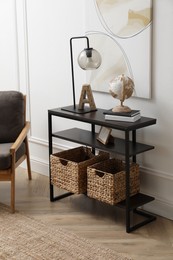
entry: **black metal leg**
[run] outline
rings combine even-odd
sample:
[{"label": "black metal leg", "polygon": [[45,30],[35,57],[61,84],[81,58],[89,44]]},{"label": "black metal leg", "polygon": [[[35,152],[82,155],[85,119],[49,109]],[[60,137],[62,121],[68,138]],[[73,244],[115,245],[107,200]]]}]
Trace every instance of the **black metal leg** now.
[{"label": "black metal leg", "polygon": [[130,180],[130,168],[129,151],[129,131],[126,131],[125,134],[125,164],[126,180],[126,232],[130,233],[130,182],[129,184]]},{"label": "black metal leg", "polygon": [[133,226],[130,227],[130,232],[131,232],[151,222],[155,220],[156,220],[156,216],[153,215],[145,211],[140,210],[138,209],[134,209],[133,212],[135,214],[137,214],[146,218],[146,219]]},{"label": "black metal leg", "polygon": [[[92,134],[95,134],[95,124],[91,124],[91,130]],[[95,154],[95,148],[92,147],[92,153]]]},{"label": "black metal leg", "polygon": [[48,115],[48,128],[49,144],[49,177],[50,193],[50,201],[53,201],[54,194],[53,185],[51,183],[51,175],[50,160],[50,156],[52,153],[52,149],[53,151],[52,146],[52,116],[49,112]]},{"label": "black metal leg", "polygon": [[[132,139],[133,145],[136,145],[136,130],[133,130],[132,133]],[[137,163],[136,162],[136,155],[134,155],[133,158],[133,162]]]},{"label": "black metal leg", "polygon": [[50,182],[50,201],[53,202],[54,200],[54,188],[52,184]]},{"label": "black metal leg", "polygon": [[54,197],[54,187],[51,183],[51,174],[50,159],[50,155],[51,155],[53,151],[52,134],[52,116],[49,112],[48,115],[48,127],[49,143],[49,177],[50,193],[50,200],[51,202],[64,198],[68,196],[73,195],[73,193],[69,192]]},{"label": "black metal leg", "polygon": [[51,199],[52,202],[55,201],[62,199],[69,196],[73,195],[75,194],[71,192],[67,192],[65,193],[64,193],[60,195],[53,197],[52,201]]}]

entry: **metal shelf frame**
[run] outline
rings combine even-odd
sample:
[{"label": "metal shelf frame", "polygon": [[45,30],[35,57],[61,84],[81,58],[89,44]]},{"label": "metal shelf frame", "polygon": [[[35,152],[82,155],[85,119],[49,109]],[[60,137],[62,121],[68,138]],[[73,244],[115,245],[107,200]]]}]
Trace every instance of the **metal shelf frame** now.
[{"label": "metal shelf frame", "polygon": [[[150,222],[156,220],[155,216],[138,208],[141,206],[154,200],[154,197],[149,196],[141,193],[137,194],[134,196],[130,197],[130,159],[131,157],[133,162],[136,162],[136,155],[150,150],[154,149],[154,146],[140,143],[136,142],[136,131],[139,129],[156,124],[156,119],[152,118],[145,117],[141,117],[141,119],[133,123],[116,121],[110,121],[104,119],[104,114],[105,110],[101,109],[97,109],[97,111],[85,114],[80,114],[72,113],[60,108],[57,108],[48,110],[48,124],[49,146],[49,158],[53,151],[53,138],[58,138],[69,141],[89,146],[93,148],[93,152],[96,149],[103,150],[116,153],[124,156],[125,160],[126,184],[126,200],[119,203],[116,206],[125,208],[126,220],[126,232],[129,233],[135,230],[140,227],[145,225]],[[59,117],[78,121],[88,123],[91,127],[90,131],[77,128],[68,129],[66,130],[53,133],[52,130],[52,117]],[[104,145],[99,142],[96,138],[97,134],[95,131],[95,126],[103,126],[122,131],[124,132],[124,139],[119,138],[115,138],[115,142],[110,144]],[[73,193],[67,192],[63,194],[58,196],[54,196],[54,187],[51,183],[51,170],[49,166],[50,186],[50,201],[54,201],[73,195]],[[139,215],[145,218],[138,223],[133,225],[131,219],[131,213]]]}]

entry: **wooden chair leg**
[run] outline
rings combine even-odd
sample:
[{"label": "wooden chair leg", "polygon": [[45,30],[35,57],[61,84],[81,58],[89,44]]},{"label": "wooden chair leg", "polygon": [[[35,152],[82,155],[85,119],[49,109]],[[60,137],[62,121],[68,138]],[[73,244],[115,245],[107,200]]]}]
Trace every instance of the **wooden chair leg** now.
[{"label": "wooden chair leg", "polygon": [[12,173],[11,180],[11,209],[12,213],[15,213],[15,169]]},{"label": "wooden chair leg", "polygon": [[29,147],[28,143],[28,139],[27,136],[25,141],[26,147],[26,154],[27,158],[26,156],[27,163],[28,175],[28,179],[31,180],[32,178],[31,167],[30,162]]}]

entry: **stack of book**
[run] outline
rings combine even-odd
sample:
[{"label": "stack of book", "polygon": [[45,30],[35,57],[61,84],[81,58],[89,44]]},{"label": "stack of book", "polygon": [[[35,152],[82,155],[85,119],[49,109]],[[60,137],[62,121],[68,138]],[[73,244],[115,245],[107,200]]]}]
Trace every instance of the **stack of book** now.
[{"label": "stack of book", "polygon": [[105,116],[105,120],[112,120],[128,122],[134,122],[140,119],[141,117],[141,115],[140,110],[132,110],[129,112],[112,112],[112,110],[109,110],[104,112]]}]

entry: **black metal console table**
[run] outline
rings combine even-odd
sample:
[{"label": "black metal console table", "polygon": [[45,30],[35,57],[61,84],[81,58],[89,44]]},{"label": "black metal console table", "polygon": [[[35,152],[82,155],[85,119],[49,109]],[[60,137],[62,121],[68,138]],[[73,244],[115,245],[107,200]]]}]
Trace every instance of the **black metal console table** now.
[{"label": "black metal console table", "polygon": [[[97,149],[115,153],[125,156],[125,160],[126,166],[125,170],[126,172],[126,200],[115,205],[119,207],[125,208],[126,216],[126,232],[130,232],[156,219],[156,217],[149,213],[138,208],[141,206],[154,200],[154,197],[139,193],[131,197],[130,196],[130,187],[129,183],[130,167],[130,158],[132,158],[133,162],[136,162],[136,155],[155,148],[150,145],[139,143],[136,140],[136,130],[149,126],[156,124],[156,119],[152,118],[145,117],[141,117],[141,119],[133,123],[116,121],[109,121],[104,119],[104,109],[98,109],[94,112],[83,114],[79,114],[68,112],[59,108],[58,108],[48,110],[48,121],[49,143],[49,155],[51,155],[53,150],[52,143],[53,137],[63,139],[69,141],[74,142],[92,147],[93,149]],[[59,117],[74,120],[87,123],[92,127],[90,131],[77,128],[73,128],[62,131],[52,133],[52,117]],[[122,131],[124,132],[124,139],[115,137],[114,143],[112,143],[105,145],[101,144],[96,138],[97,134],[95,131],[95,126],[103,126]],[[68,192],[59,196],[54,197],[54,188],[50,181],[50,200],[53,201],[60,199],[73,194],[74,193]],[[131,224],[131,212],[142,216],[146,219],[134,225]],[[51,171],[50,174],[51,177]]]}]

